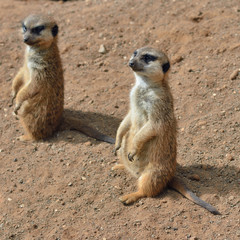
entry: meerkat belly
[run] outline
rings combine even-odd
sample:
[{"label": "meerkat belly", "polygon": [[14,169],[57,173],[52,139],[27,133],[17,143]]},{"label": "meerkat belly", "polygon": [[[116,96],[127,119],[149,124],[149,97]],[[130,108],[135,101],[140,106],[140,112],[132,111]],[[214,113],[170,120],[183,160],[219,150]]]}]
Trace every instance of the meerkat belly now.
[{"label": "meerkat belly", "polygon": [[167,130],[168,134],[165,134],[162,132],[158,135],[146,142],[138,154],[134,158],[132,162],[128,160],[128,154],[131,149],[134,136],[135,136],[137,131],[142,127],[140,126],[137,128],[133,126],[130,130],[125,136],[123,140],[122,148],[121,157],[125,166],[134,176],[138,177],[145,171],[152,168],[165,171],[167,175],[171,176],[174,174],[176,167],[176,143],[174,135],[170,136]]},{"label": "meerkat belly", "polygon": [[122,142],[122,146],[120,150],[120,157],[125,167],[133,176],[138,177],[139,177],[144,170],[147,165],[148,165],[148,161],[147,158],[145,158],[143,159],[141,155],[141,159],[140,161],[139,156],[135,156],[134,161],[129,161],[128,156],[128,154],[131,148],[132,140],[132,135],[129,133],[127,133],[124,137]]},{"label": "meerkat belly", "polygon": [[44,88],[40,88],[39,92],[36,93],[33,97],[28,99],[25,104],[25,107],[23,108],[23,112],[21,116],[24,123],[32,134],[34,138],[39,139],[47,137],[52,135],[52,134],[57,128],[60,124],[62,119],[63,107],[63,93],[59,92],[55,87],[55,89],[45,85]]},{"label": "meerkat belly", "polygon": [[138,123],[132,124],[132,126],[127,134],[123,137],[122,146],[120,150],[121,154],[121,158],[123,162],[124,165],[129,172],[136,177],[139,177],[149,163],[149,159],[147,157],[147,151],[146,151],[149,147],[149,143],[146,143],[142,150],[134,157],[134,161],[129,161],[128,156],[129,153],[133,145],[133,140],[138,131],[140,130],[144,123],[143,119],[141,119],[141,124],[138,120]]}]

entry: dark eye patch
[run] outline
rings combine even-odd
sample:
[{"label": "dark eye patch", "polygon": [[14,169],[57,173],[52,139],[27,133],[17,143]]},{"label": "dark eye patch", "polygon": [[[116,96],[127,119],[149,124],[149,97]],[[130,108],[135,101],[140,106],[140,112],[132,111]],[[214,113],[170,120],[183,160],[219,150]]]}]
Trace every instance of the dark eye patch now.
[{"label": "dark eye patch", "polygon": [[157,60],[157,57],[149,54],[146,54],[142,56],[142,60],[143,58],[144,62],[149,63],[150,61],[154,61]]},{"label": "dark eye patch", "polygon": [[58,32],[58,26],[56,24],[52,29],[52,33],[53,37],[57,36]]},{"label": "dark eye patch", "polygon": [[137,51],[134,51],[133,56],[135,57],[137,55]]},{"label": "dark eye patch", "polygon": [[38,26],[31,29],[31,31],[34,35],[35,34],[39,35],[41,31],[45,29],[45,26],[43,25],[39,26]]},{"label": "dark eye patch", "polygon": [[162,68],[164,73],[165,73],[169,70],[170,66],[169,62],[168,62],[164,64],[163,63]]},{"label": "dark eye patch", "polygon": [[27,27],[23,24],[25,23],[22,23],[22,27],[24,34],[27,30]]}]

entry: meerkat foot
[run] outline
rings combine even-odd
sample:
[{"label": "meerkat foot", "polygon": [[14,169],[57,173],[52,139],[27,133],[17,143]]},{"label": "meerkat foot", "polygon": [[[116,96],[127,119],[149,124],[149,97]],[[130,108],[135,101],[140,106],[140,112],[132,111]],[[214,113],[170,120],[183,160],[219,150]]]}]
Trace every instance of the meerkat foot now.
[{"label": "meerkat foot", "polygon": [[137,191],[139,192],[136,192],[129,194],[123,196],[118,199],[122,202],[122,203],[127,205],[131,204],[135,202],[140,198],[146,197],[145,196],[141,191]]},{"label": "meerkat foot", "polygon": [[32,137],[28,135],[23,135],[17,138],[19,141],[28,141],[32,140]]},{"label": "meerkat foot", "polygon": [[124,170],[125,168],[123,164],[117,164],[111,168],[113,169],[111,170]]}]

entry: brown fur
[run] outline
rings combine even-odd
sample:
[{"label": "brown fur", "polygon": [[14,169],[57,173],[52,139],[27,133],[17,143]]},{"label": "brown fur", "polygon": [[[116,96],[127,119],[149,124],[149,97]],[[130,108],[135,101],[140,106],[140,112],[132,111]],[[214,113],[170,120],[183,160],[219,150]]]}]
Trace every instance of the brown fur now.
[{"label": "brown fur", "polygon": [[131,173],[138,178],[138,188],[137,192],[122,196],[120,199],[123,203],[128,204],[132,203],[143,197],[153,197],[159,194],[170,183],[172,183],[172,187],[181,192],[184,196],[194,198],[188,194],[182,184],[176,184],[175,178],[177,149],[176,137],[177,133],[176,128],[176,121],[173,108],[173,100],[168,83],[168,77],[169,61],[166,55],[162,52],[149,47],[145,47],[135,51],[129,62],[129,66],[133,69],[136,79],[136,84],[132,89],[130,95],[130,109],[127,115],[122,122],[117,132],[115,151],[119,150],[119,155],[120,159],[123,164],[117,165],[112,169],[125,168]]},{"label": "brown fur", "polygon": [[[13,81],[12,88],[12,93],[13,99],[16,98],[16,103],[14,111],[19,117],[26,134],[20,137],[20,140],[37,140],[46,138],[52,135],[58,128],[63,119],[64,93],[64,82],[62,66],[57,43],[57,38],[58,28],[56,23],[51,17],[43,15],[29,15],[23,22],[23,34],[24,42],[28,45],[26,49],[24,65],[19,71]],[[81,131],[99,140],[105,141],[113,143],[115,140],[87,126],[82,122],[74,118],[70,118],[66,121],[71,128]],[[35,28],[39,26],[44,28],[38,33]]]}]

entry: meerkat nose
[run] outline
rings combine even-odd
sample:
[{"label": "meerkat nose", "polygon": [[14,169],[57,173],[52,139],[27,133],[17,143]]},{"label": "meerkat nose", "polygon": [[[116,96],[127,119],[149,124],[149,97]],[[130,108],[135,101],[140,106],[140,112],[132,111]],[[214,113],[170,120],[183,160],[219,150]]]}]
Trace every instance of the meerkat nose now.
[{"label": "meerkat nose", "polygon": [[24,43],[27,43],[29,39],[29,37],[24,37],[23,41],[24,39]]},{"label": "meerkat nose", "polygon": [[133,68],[134,66],[134,62],[130,61],[129,63],[129,67]]}]

